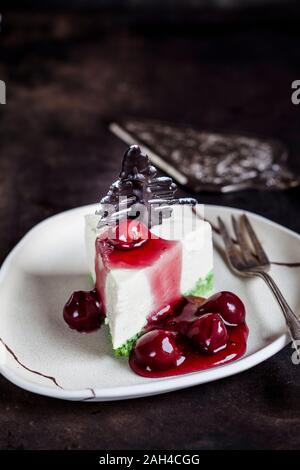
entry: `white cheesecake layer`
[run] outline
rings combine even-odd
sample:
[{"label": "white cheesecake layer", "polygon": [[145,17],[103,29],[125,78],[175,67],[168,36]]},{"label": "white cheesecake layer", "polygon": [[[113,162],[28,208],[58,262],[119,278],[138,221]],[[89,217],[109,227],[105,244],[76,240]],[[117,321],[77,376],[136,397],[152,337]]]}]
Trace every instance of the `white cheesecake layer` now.
[{"label": "white cheesecake layer", "polygon": [[120,347],[128,340],[138,334],[146,323],[146,319],[145,314],[150,315],[152,307],[152,294],[147,273],[147,269],[138,270],[126,269],[113,269],[107,275],[106,279],[105,294],[106,316],[109,326],[114,350]]}]

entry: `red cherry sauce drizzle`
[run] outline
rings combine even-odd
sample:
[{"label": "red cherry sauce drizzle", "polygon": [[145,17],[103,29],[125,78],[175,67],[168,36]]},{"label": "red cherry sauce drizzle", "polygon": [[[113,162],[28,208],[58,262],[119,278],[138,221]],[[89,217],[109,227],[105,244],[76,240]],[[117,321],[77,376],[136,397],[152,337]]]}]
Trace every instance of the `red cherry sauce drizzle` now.
[{"label": "red cherry sauce drizzle", "polygon": [[152,312],[158,312],[163,306],[175,301],[178,302],[181,296],[180,291],[182,252],[181,244],[179,241],[167,240],[162,239],[151,234],[151,238],[149,238],[141,245],[128,250],[120,249],[111,243],[108,239],[96,238],[96,256],[95,261],[96,283],[96,287],[103,304],[105,311],[105,283],[107,274],[109,270],[118,268],[125,269],[143,269],[147,268],[147,274],[151,288],[152,296]]},{"label": "red cherry sauce drizzle", "polygon": [[[162,310],[162,314],[159,313],[150,319],[144,333],[160,330],[167,332],[168,336],[171,331],[176,335],[176,353],[178,357],[177,362],[170,367],[164,370],[152,369],[145,364],[141,364],[135,348],[133,349],[129,359],[130,366],[135,373],[144,377],[155,378],[174,376],[209,369],[213,367],[220,366],[234,361],[243,356],[246,351],[247,341],[249,331],[246,322],[237,326],[230,326],[226,325],[228,336],[228,341],[226,347],[212,354],[200,352],[186,336],[189,326],[197,317],[194,316],[199,306],[183,298],[182,300],[169,307]],[[178,348],[180,352],[178,355]]]}]

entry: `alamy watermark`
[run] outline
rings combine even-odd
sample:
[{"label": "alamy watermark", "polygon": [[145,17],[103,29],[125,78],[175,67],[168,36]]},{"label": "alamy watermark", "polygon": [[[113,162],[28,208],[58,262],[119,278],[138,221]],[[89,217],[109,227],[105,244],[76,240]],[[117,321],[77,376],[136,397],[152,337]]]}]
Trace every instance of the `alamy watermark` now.
[{"label": "alamy watermark", "polygon": [[300,80],[294,80],[292,83],[291,87],[293,91],[291,96],[291,100],[294,105],[299,105],[300,103]]},{"label": "alamy watermark", "polygon": [[[2,80],[0,80],[0,104],[6,104],[6,85],[4,81]],[[0,29],[1,31],[2,17],[1,12],[0,14]]]},{"label": "alamy watermark", "polygon": [[0,104],[6,104],[6,85],[4,81],[0,80]]},{"label": "alamy watermark", "polygon": [[294,350],[291,357],[293,365],[299,365],[300,363],[300,340],[296,340],[292,342],[292,347]]},{"label": "alamy watermark", "polygon": [[[145,240],[159,237],[171,240],[180,240],[189,233],[194,231],[203,226],[204,216],[204,204],[196,204],[193,208],[189,205],[180,205],[175,204],[171,206],[156,204],[152,204],[148,207],[138,203],[129,205],[126,197],[120,197],[118,205],[110,204],[101,204],[101,209],[94,215],[86,216],[87,223],[93,230],[98,238],[125,239],[128,232],[134,237]],[[151,227],[151,230],[144,230],[143,227]],[[200,230],[199,233],[204,235],[204,231]],[[126,224],[119,223],[126,220]],[[159,223],[164,219],[164,224]]]}]

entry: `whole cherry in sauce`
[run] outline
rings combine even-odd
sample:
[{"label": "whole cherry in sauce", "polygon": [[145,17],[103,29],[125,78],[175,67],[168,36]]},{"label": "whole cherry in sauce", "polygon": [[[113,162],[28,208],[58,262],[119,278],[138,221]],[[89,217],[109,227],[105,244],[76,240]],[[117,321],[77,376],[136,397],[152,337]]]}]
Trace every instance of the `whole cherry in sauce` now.
[{"label": "whole cherry in sauce", "polygon": [[104,319],[104,315],[101,302],[100,301],[96,289],[88,292],[84,291],[77,291],[73,292],[66,304],[64,305],[63,316],[65,321],[71,329],[75,329],[79,332],[83,332],[88,333],[97,330],[101,325]]},{"label": "whole cherry in sauce", "polygon": [[158,370],[163,371],[175,366],[182,360],[184,359],[176,342],[176,333],[169,331],[156,329],[146,333],[138,339],[133,350],[134,360],[138,365],[150,371],[153,370]]},{"label": "whole cherry in sauce", "polygon": [[242,301],[238,296],[231,292],[226,291],[222,291],[215,294],[210,297],[202,304],[198,310],[198,314],[213,313],[218,313],[222,316],[223,320],[227,325],[232,326],[236,326],[245,323],[245,307]]},{"label": "whole cherry in sauce", "polygon": [[175,329],[185,336],[192,323],[198,318],[198,308],[197,304],[191,302],[187,302],[183,307],[182,310],[179,315],[169,319],[169,323],[174,324],[174,329]]},{"label": "whole cherry in sauce", "polygon": [[149,237],[149,232],[147,227],[141,222],[137,220],[125,219],[114,225],[110,227],[108,231],[108,240],[115,248],[123,250],[127,250],[135,248],[141,246]]},{"label": "whole cherry in sauce", "polygon": [[228,333],[225,325],[220,315],[216,313],[207,313],[198,318],[191,323],[186,333],[187,338],[191,341],[196,348],[205,353],[213,354],[227,347],[228,339]]}]

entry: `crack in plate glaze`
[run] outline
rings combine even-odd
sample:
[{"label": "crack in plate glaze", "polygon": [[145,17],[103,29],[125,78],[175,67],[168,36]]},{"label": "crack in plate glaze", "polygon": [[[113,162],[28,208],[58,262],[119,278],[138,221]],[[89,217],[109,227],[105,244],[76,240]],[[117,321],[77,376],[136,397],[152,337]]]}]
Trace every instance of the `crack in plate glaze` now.
[{"label": "crack in plate glaze", "polygon": [[6,344],[2,338],[0,338],[0,341],[9,354],[11,355],[18,364],[26,370],[32,373],[40,376],[50,380],[51,381],[58,387],[62,390],[64,388],[60,385],[55,377],[50,376],[38,371],[32,369],[21,362],[15,352]]}]

